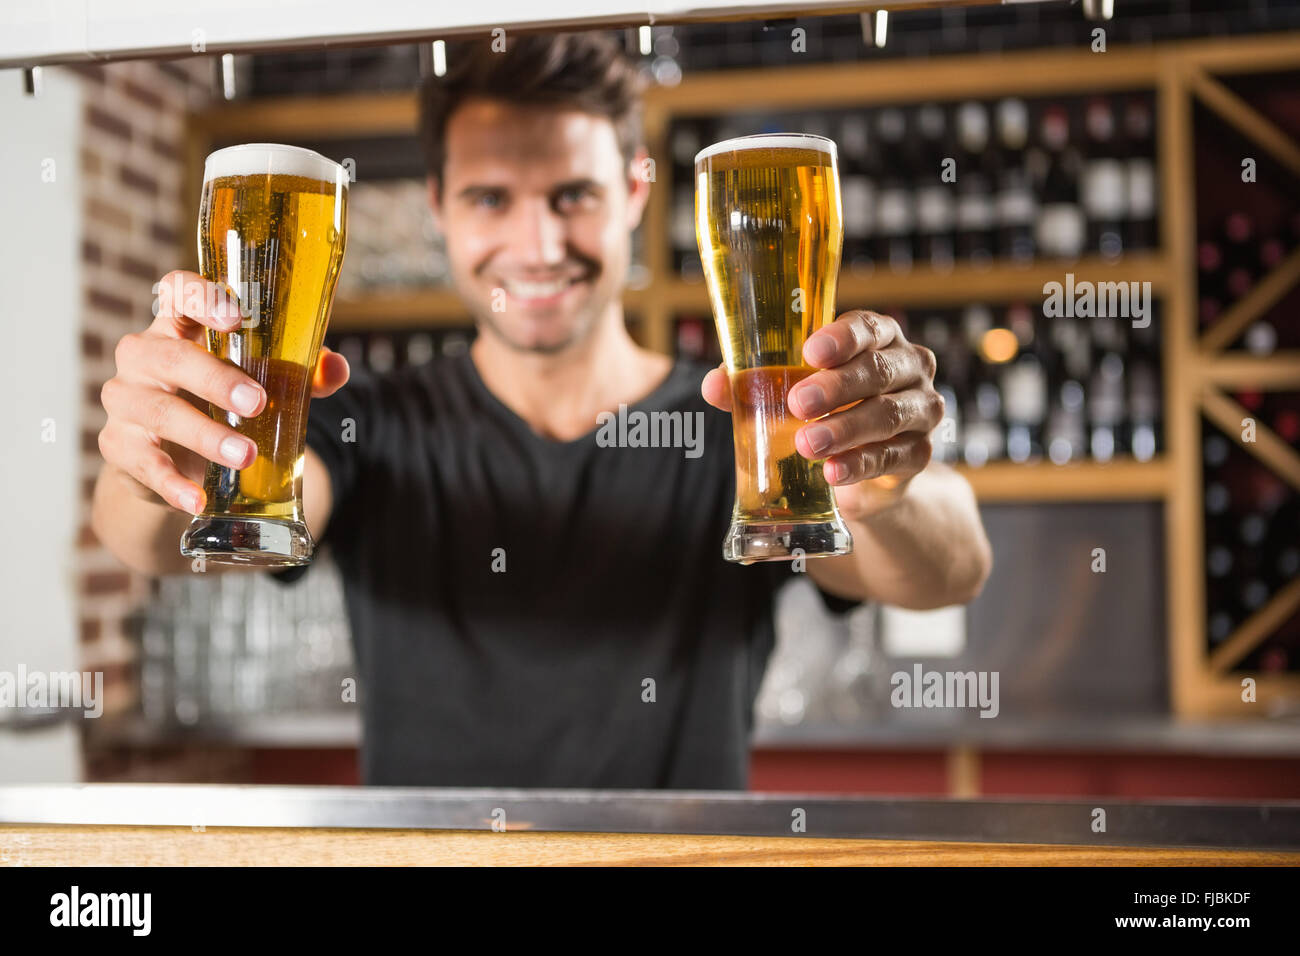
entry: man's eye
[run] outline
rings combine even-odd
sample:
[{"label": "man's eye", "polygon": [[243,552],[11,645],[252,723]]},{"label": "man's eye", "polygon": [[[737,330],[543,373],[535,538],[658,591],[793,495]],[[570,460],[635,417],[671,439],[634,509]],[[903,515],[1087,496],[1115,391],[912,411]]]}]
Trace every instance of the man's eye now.
[{"label": "man's eye", "polygon": [[479,194],[475,201],[475,205],[479,208],[488,209],[494,209],[499,207],[501,203],[501,196],[491,193]]},{"label": "man's eye", "polygon": [[561,204],[574,204],[580,202],[590,194],[590,190],[586,187],[580,186],[566,188],[561,191],[558,198]]}]

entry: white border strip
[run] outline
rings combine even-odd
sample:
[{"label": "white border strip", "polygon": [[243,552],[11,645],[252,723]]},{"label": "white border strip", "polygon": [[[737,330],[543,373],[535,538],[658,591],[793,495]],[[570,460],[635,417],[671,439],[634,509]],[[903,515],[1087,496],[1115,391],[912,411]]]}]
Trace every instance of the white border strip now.
[{"label": "white border strip", "polygon": [[[0,0],[0,68],[140,57],[174,57],[389,42],[399,43],[474,33],[488,35],[493,28],[554,30],[615,27],[745,17],[756,19],[843,12],[852,5],[840,0],[555,0],[541,9],[535,0],[480,0],[474,3],[431,3],[423,0],[233,0]],[[934,0],[890,0],[890,9],[921,6]]]}]

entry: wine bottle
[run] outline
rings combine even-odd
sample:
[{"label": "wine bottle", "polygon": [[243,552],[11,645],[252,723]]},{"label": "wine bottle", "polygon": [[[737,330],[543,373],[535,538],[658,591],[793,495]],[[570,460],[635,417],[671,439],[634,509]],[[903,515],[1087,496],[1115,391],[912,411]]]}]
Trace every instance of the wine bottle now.
[{"label": "wine bottle", "polygon": [[993,318],[990,309],[981,305],[971,305],[962,314],[963,334],[972,356],[969,381],[970,388],[966,395],[962,413],[963,426],[962,447],[963,458],[968,465],[977,466],[1003,458],[1005,447],[1005,432],[1002,416],[1002,396],[991,367],[982,357],[983,339],[992,327]]},{"label": "wine bottle", "polygon": [[1088,222],[1087,249],[1110,261],[1118,259],[1123,251],[1123,222],[1127,215],[1125,167],[1118,157],[1115,133],[1115,120],[1110,101],[1104,97],[1093,97],[1087,104],[1085,111],[1085,150],[1087,158],[1083,169],[1082,199]]},{"label": "wine bottle", "polygon": [[1004,367],[1001,374],[1002,404],[1007,425],[1006,452],[1008,459],[1019,463],[1040,458],[1043,451],[1042,431],[1047,414],[1048,396],[1048,371],[1040,355],[1041,347],[1035,332],[1032,312],[1021,303],[1009,307],[1006,318],[1007,325],[1014,334],[1019,348],[1018,356]]},{"label": "wine bottle", "polygon": [[1234,520],[1231,513],[1232,497],[1228,484],[1223,480],[1230,453],[1229,443],[1222,435],[1207,429],[1202,442],[1202,454],[1205,470],[1204,499],[1206,551],[1207,632],[1211,645],[1222,643],[1235,631],[1237,624],[1245,615],[1239,601],[1239,590],[1235,584],[1238,570],[1233,530]]},{"label": "wine bottle", "polygon": [[997,255],[1012,262],[1026,262],[1032,260],[1036,252],[1034,234],[1038,207],[1027,163],[1026,149],[1029,139],[1029,112],[1024,100],[1009,97],[999,102],[996,109],[996,124],[1000,166],[996,212],[998,227]]},{"label": "wine bottle", "polygon": [[958,195],[956,209],[957,259],[982,266],[990,264],[995,253],[997,224],[994,188],[996,183],[992,153],[989,147],[989,123],[987,110],[982,103],[971,101],[959,105],[955,116],[958,150],[957,174],[958,180]]},{"label": "wine bottle", "polygon": [[843,262],[852,271],[869,272],[873,264],[871,245],[872,228],[875,215],[876,191],[876,178],[873,174],[873,155],[867,118],[863,113],[851,111],[843,117],[840,127],[839,151],[842,169],[842,194],[844,229]]},{"label": "wine bottle", "polygon": [[705,356],[706,346],[703,323],[699,319],[691,317],[684,317],[677,320],[676,351],[677,355],[694,359],[701,359]]},{"label": "wine bottle", "polygon": [[915,197],[919,259],[939,271],[951,270],[955,259],[954,229],[956,224],[956,208],[953,184],[942,181],[943,162],[951,153],[945,113],[940,107],[929,103],[917,111],[916,126],[920,136],[920,157]]},{"label": "wine bottle", "polygon": [[1226,291],[1222,248],[1216,239],[1207,239],[1199,242],[1197,252],[1198,278],[1198,315],[1201,328],[1206,328],[1213,324],[1223,311]]},{"label": "wine bottle", "polygon": [[688,119],[682,119],[674,122],[670,142],[670,148],[675,171],[685,174],[686,179],[693,180],[695,156],[703,146],[696,123]]},{"label": "wine bottle", "polygon": [[384,334],[372,334],[367,342],[366,363],[369,370],[378,373],[385,373],[394,369],[396,358],[395,350],[391,338]]},{"label": "wine bottle", "polygon": [[936,389],[945,401],[944,419],[932,435],[935,457],[944,462],[956,462],[961,456],[961,416],[958,396],[965,391],[965,366],[961,360],[970,354],[956,333],[954,323],[943,315],[934,315],[924,321],[920,328],[921,342],[936,354]]},{"label": "wine bottle", "polygon": [[411,334],[405,344],[405,363],[412,366],[424,365],[433,360],[436,351],[432,336],[426,332],[419,332]]},{"label": "wine bottle", "polygon": [[1039,124],[1039,163],[1042,179],[1039,189],[1040,203],[1036,232],[1036,241],[1041,255],[1057,258],[1075,259],[1082,253],[1086,238],[1086,224],[1079,196],[1079,160],[1077,152],[1071,145],[1070,120],[1067,110],[1059,104],[1049,104],[1041,113]]},{"label": "wine bottle", "polygon": [[1139,358],[1132,362],[1129,378],[1129,435],[1130,452],[1136,460],[1146,462],[1154,458],[1158,450],[1161,421],[1161,402],[1159,382],[1154,363],[1144,358]]},{"label": "wine bottle", "polygon": [[912,268],[914,258],[913,235],[915,224],[914,198],[910,185],[911,171],[908,167],[905,146],[907,140],[906,117],[902,110],[890,107],[880,110],[876,117],[882,172],[882,179],[877,200],[875,225],[874,258],[877,264],[886,263],[891,271],[906,272]]},{"label": "wine bottle", "polygon": [[1124,119],[1126,170],[1126,203],[1127,221],[1125,225],[1124,248],[1129,249],[1150,249],[1155,247],[1157,234],[1156,207],[1155,139],[1153,129],[1151,97],[1147,93],[1130,97],[1125,104]]},{"label": "wine bottle", "polygon": [[671,239],[674,249],[681,251],[688,249],[696,242],[694,211],[694,181],[688,180],[677,183],[674,190],[670,226]]},{"label": "wine bottle", "polygon": [[1258,274],[1258,258],[1255,246],[1255,224],[1252,217],[1242,212],[1236,212],[1227,216],[1223,224],[1223,252],[1224,286],[1229,301],[1234,302],[1247,294],[1253,286]]},{"label": "wine bottle", "polygon": [[1124,380],[1125,369],[1123,357],[1114,352],[1107,352],[1096,365],[1088,390],[1089,416],[1091,427],[1090,448],[1091,456],[1095,461],[1106,462],[1124,451],[1121,430],[1124,419],[1124,405],[1125,401]]}]

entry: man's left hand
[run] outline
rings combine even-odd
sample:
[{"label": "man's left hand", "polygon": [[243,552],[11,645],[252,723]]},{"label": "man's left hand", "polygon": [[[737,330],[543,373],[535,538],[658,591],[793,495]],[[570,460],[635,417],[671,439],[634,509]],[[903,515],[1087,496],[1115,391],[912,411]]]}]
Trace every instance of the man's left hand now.
[{"label": "man's left hand", "polygon": [[[895,319],[860,309],[846,313],[809,336],[802,351],[805,362],[818,370],[792,387],[786,399],[793,415],[808,422],[796,435],[796,449],[809,460],[824,460],[823,469],[827,482],[836,487],[836,503],[847,520],[863,519],[899,500],[911,479],[927,467],[933,452],[931,433],[944,417],[945,403],[934,387],[936,360],[933,351],[907,341]],[[728,412],[732,403],[724,366],[708,373],[701,388],[705,399]]]}]

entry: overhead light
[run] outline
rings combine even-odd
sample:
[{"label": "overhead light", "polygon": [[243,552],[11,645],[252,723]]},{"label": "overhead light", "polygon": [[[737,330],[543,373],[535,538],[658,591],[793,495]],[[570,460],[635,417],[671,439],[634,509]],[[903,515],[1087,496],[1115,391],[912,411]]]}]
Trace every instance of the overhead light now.
[{"label": "overhead light", "polygon": [[653,51],[653,45],[652,28],[648,25],[643,25],[639,27],[638,35],[639,37],[639,47],[641,55],[650,55]]},{"label": "overhead light", "polygon": [[1114,14],[1114,0],[1083,0],[1082,5],[1085,17],[1094,21],[1112,19]]},{"label": "overhead light", "polygon": [[234,66],[234,58],[233,54],[228,53],[221,56],[221,73],[223,96],[225,100],[233,100],[236,95],[236,80]]},{"label": "overhead light", "polygon": [[446,56],[446,44],[444,40],[435,40],[432,45],[433,69],[435,76],[441,77],[445,75],[447,71]]},{"label": "overhead light", "polygon": [[863,41],[867,44],[872,44],[878,48],[884,48],[887,42],[888,10],[872,11],[860,13],[860,23]]}]

